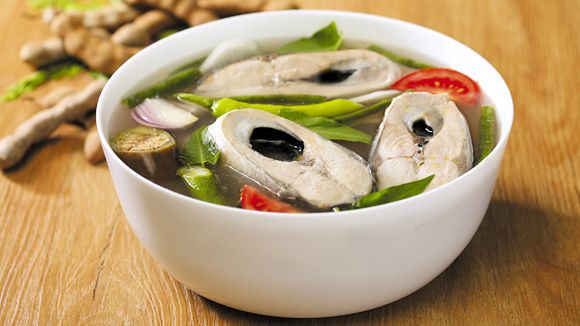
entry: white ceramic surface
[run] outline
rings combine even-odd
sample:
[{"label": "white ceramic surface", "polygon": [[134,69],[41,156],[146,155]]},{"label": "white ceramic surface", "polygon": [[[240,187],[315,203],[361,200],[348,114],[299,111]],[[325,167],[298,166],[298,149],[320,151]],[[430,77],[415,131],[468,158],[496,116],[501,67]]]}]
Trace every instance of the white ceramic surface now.
[{"label": "white ceramic surface", "polygon": [[[387,304],[416,291],[441,273],[465,248],[480,224],[488,206],[513,120],[513,104],[508,88],[498,72],[484,59],[472,50],[444,35],[413,24],[371,15],[328,11],[293,11],[252,14],[220,20],[184,31],[154,44],[133,57],[114,74],[106,86],[98,103],[97,124],[115,186],[128,222],[144,247],[172,276],[202,296],[231,307],[260,314],[295,317],[318,317],[354,313]],[[486,160],[459,178],[441,187],[415,197],[386,205],[354,211],[293,215],[256,212],[210,204],[169,191],[143,178],[123,164],[107,144],[109,137],[121,127],[127,110],[118,105],[122,97],[154,81],[162,79],[170,71],[205,54],[224,39],[245,36],[259,41],[278,37],[290,39],[309,35],[332,20],[336,21],[346,39],[368,41],[394,49],[403,54],[423,53],[415,57],[432,60],[463,72],[476,80],[496,105],[501,126],[499,143]]]}]

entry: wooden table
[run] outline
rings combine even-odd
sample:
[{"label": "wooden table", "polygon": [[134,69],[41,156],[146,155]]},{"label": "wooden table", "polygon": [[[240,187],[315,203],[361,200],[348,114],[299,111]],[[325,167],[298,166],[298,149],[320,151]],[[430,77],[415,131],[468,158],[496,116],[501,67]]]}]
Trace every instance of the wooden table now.
[{"label": "wooden table", "polygon": [[[237,311],[201,298],[169,277],[140,246],[124,218],[105,164],[95,167],[85,161],[82,154],[82,131],[75,127],[61,128],[52,139],[37,146],[19,167],[0,174],[0,324],[157,324],[166,323],[204,325],[225,324],[246,325],[301,324],[391,324],[409,325],[432,324],[524,324],[563,325],[580,323],[580,231],[580,180],[578,135],[580,106],[578,84],[580,2],[576,0],[543,1],[507,0],[481,1],[413,1],[301,0],[304,8],[326,8],[367,12],[411,21],[442,32],[470,46],[489,60],[505,78],[513,94],[516,110],[515,124],[490,208],[481,227],[465,251],[444,273],[419,291],[395,303],[363,313],[330,319],[296,320],[264,317]],[[17,59],[19,47],[26,41],[42,38],[48,34],[44,25],[25,8],[24,1],[3,0],[0,12],[0,43],[2,50],[0,85],[1,90],[31,70]],[[31,100],[24,99],[0,105],[0,136],[6,135],[20,122],[39,109]]]}]

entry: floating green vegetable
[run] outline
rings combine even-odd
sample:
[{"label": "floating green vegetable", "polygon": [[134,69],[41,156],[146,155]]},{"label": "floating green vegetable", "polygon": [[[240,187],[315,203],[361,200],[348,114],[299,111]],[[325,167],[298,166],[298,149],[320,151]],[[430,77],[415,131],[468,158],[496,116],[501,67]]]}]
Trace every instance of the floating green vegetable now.
[{"label": "floating green vegetable", "polygon": [[181,154],[181,158],[187,165],[200,165],[205,166],[206,162],[215,166],[220,156],[220,152],[211,136],[207,132],[207,126],[204,127],[201,127],[195,130],[186,144]]},{"label": "floating green vegetable", "polygon": [[356,209],[370,207],[405,199],[422,193],[428,186],[434,177],[434,174],[423,179],[387,188],[368,194],[360,198],[351,205],[350,209]]},{"label": "floating green vegetable", "polygon": [[[249,108],[263,110],[277,115],[300,124],[316,132],[322,136],[332,140],[341,140],[357,142],[370,143],[371,136],[361,131],[342,124],[330,118],[322,116],[310,116],[317,114],[330,114],[334,106],[343,103],[350,108],[356,109],[360,109],[361,105],[347,100],[336,100],[317,104],[293,106],[274,105],[242,102],[229,98],[216,100],[190,93],[180,93],[175,96],[181,100],[192,102],[213,110],[215,116],[220,116],[232,110]],[[324,104],[323,108],[315,106]],[[323,113],[323,109],[329,109]],[[285,96],[283,95],[272,95],[275,96]],[[312,96],[313,101],[316,96]]]},{"label": "floating green vegetable", "polygon": [[60,79],[66,77],[71,77],[76,75],[85,70],[85,68],[78,64],[72,63],[60,63],[35,72],[25,77],[8,88],[4,94],[0,97],[0,101],[5,102],[14,100],[27,93],[32,91],[51,79]]},{"label": "floating green vegetable", "polygon": [[207,163],[215,165],[219,159],[220,153],[214,141],[207,131],[207,126],[203,126],[195,130],[186,144],[181,154],[181,160],[188,165],[178,169],[177,174],[185,184],[190,194],[194,197],[201,200],[218,204],[226,204],[225,200],[219,191],[213,173],[204,166]]},{"label": "floating green vegetable", "polygon": [[132,108],[138,105],[148,98],[168,95],[192,84],[201,76],[199,69],[194,67],[195,68],[190,68],[174,74],[165,79],[134,94],[124,99],[122,103]]},{"label": "floating green vegetable", "polygon": [[362,118],[372,114],[379,111],[384,110],[389,106],[394,98],[401,94],[398,94],[391,97],[385,99],[379,102],[354,112],[340,116],[336,117],[335,120],[341,122],[348,122]]},{"label": "floating green vegetable", "polygon": [[[231,97],[231,99],[241,102],[253,104],[263,104],[286,105],[301,105],[323,103],[327,97],[317,95],[299,94],[268,94],[266,95],[251,95]],[[179,99],[195,103],[211,110],[212,105],[220,99],[213,99],[191,93],[179,93],[174,96]]]},{"label": "floating green vegetable", "polygon": [[494,146],[494,141],[495,119],[494,108],[490,106],[484,106],[479,110],[481,111],[480,115],[479,144],[479,156],[475,163],[477,165],[490,154]]},{"label": "floating green vegetable", "polygon": [[212,171],[204,167],[198,166],[185,166],[177,169],[177,174],[184,183],[192,197],[196,198],[203,201],[225,205],[226,201],[218,189],[215,177],[212,172]]},{"label": "floating green vegetable", "polygon": [[266,95],[252,95],[240,96],[232,97],[232,99],[243,102],[250,103],[269,104],[292,105],[301,105],[321,103],[325,101],[326,97],[318,95],[300,94],[268,94]]},{"label": "floating green vegetable", "polygon": [[303,113],[289,109],[281,109],[278,115],[282,117],[295,122],[311,130],[328,139],[335,140],[341,140],[354,142],[371,143],[371,135],[356,129],[339,123],[332,119],[324,117],[311,117]]},{"label": "floating green vegetable", "polygon": [[301,112],[309,116],[316,117],[334,117],[350,113],[358,110],[362,108],[362,105],[345,99],[337,99],[325,102],[314,104],[288,106],[267,104],[249,103],[242,102],[229,98],[224,98],[214,102],[211,108],[214,116],[218,117],[230,111],[240,109],[247,109],[247,108],[265,111],[278,115],[281,109],[290,109]]},{"label": "floating green vegetable", "polygon": [[392,52],[382,48],[376,45],[372,45],[367,49],[380,54],[393,61],[405,66],[418,69],[429,68],[433,68],[433,66],[396,54]]},{"label": "floating green vegetable", "polygon": [[289,53],[306,52],[334,51],[338,49],[342,43],[342,38],[338,30],[335,22],[330,23],[330,24],[314,33],[311,37],[300,39],[287,44],[275,52],[286,54]]},{"label": "floating green vegetable", "polygon": [[198,95],[191,93],[177,93],[179,94],[175,94],[175,97],[180,100],[191,102],[199,105],[205,108],[210,109],[211,109],[212,106],[215,100],[213,99]]}]

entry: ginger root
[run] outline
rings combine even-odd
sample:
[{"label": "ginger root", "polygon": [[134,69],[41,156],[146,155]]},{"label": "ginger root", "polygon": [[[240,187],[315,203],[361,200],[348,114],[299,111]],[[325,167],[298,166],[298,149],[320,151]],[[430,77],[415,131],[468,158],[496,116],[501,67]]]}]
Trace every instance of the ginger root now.
[{"label": "ginger root", "polygon": [[53,34],[60,36],[40,41],[26,43],[21,49],[20,54],[20,59],[36,67],[47,65],[68,58],[63,41],[64,36],[71,31],[81,28],[89,29],[91,33],[104,39],[109,39],[110,35],[109,31],[135,19],[141,12],[125,4],[121,4],[113,5],[94,10],[86,11],[58,11],[54,10],[46,11],[50,14],[46,21],[50,23],[50,28]]},{"label": "ginger root", "polygon": [[283,10],[298,9],[298,5],[292,0],[268,0],[261,9],[262,11],[266,11]]},{"label": "ginger root", "polygon": [[97,103],[98,98],[106,82],[105,80],[95,80],[89,84],[80,92],[66,97],[60,101],[53,107],[39,112],[21,124],[14,133],[5,137],[0,140],[0,168],[5,169],[13,166],[19,162],[31,145],[44,139],[61,124],[65,122],[81,118],[89,111],[95,108]]},{"label": "ginger root", "polygon": [[104,152],[102,148],[100,140],[96,126],[93,125],[89,130],[85,138],[84,145],[84,149],[83,147],[85,159],[91,164],[95,165],[101,162],[105,159]]},{"label": "ginger root", "polygon": [[238,14],[255,12],[260,11],[266,2],[265,0],[242,0],[244,1],[236,0],[198,0],[197,5],[201,8],[213,11],[221,15],[231,15]]},{"label": "ginger root", "polygon": [[84,62],[90,69],[101,72],[108,75],[112,75],[125,61],[138,52],[142,48],[124,46],[115,44],[109,39],[104,39],[91,33],[87,28],[78,28],[64,33],[64,42],[65,50],[67,54]]},{"label": "ginger root", "polygon": [[53,106],[57,104],[63,98],[72,94],[76,92],[76,91],[72,86],[68,85],[64,85],[56,88],[52,90],[47,94],[43,96],[38,99],[35,99],[35,102],[42,108],[48,108]]},{"label": "ginger root", "polygon": [[67,57],[62,39],[58,37],[54,37],[41,41],[35,41],[29,42],[23,45],[20,51],[20,59],[36,67],[39,67],[66,59]]},{"label": "ginger root", "polygon": [[48,7],[43,10],[41,15],[42,19],[43,22],[48,24],[55,18],[60,14],[61,10],[57,9],[53,7]]},{"label": "ginger root", "polygon": [[92,34],[106,40],[110,38],[111,37],[111,33],[106,29],[102,28],[90,28],[89,30],[91,34]]},{"label": "ginger root", "polygon": [[64,35],[67,31],[81,27],[90,28],[95,28],[99,27],[111,30],[113,30],[124,24],[134,20],[140,13],[139,11],[125,4],[121,3],[94,10],[86,11],[63,11],[50,21],[50,28],[52,33],[58,35]]},{"label": "ginger root", "polygon": [[152,42],[152,36],[162,30],[175,25],[178,23],[172,16],[160,10],[151,10],[136,18],[133,23],[128,23],[119,28],[112,36],[112,41],[118,44],[133,46],[145,46]]},{"label": "ginger root", "polygon": [[293,0],[247,0],[243,1],[235,0],[198,0],[197,3],[198,7],[216,12],[220,15],[232,15],[263,11],[294,9],[298,8]]},{"label": "ginger root", "polygon": [[[47,65],[70,58],[69,57],[65,50],[64,43],[61,37],[54,37],[40,41],[34,41],[26,43],[23,45],[20,51],[20,59],[38,68]],[[100,28],[93,28],[89,30],[92,34],[106,40],[110,39],[110,34],[106,29]]]},{"label": "ginger root", "polygon": [[134,24],[138,26],[151,35],[178,24],[178,21],[170,15],[160,10],[151,10],[136,18]]},{"label": "ginger root", "polygon": [[126,3],[133,5],[143,5],[163,10],[172,14],[176,17],[186,22],[191,26],[197,25],[214,20],[219,18],[213,11],[201,8],[198,8],[195,1],[189,0],[174,0],[170,1],[162,0],[125,0]]},{"label": "ginger root", "polygon": [[150,34],[138,26],[132,23],[128,23],[117,30],[111,37],[111,41],[117,44],[125,45],[130,46],[145,46],[151,43],[152,39]]}]

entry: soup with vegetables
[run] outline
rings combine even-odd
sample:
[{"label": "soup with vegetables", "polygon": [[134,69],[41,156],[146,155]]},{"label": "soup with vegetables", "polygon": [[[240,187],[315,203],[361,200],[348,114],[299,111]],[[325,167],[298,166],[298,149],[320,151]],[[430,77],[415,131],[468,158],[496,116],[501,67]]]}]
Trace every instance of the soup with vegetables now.
[{"label": "soup with vegetables", "polygon": [[263,51],[260,44],[248,39],[231,39],[220,44],[208,55],[179,70],[160,82],[128,96],[123,101],[136,126],[121,130],[110,139],[111,147],[123,161],[141,175],[163,186],[207,202],[261,211],[293,213],[349,210],[379,205],[413,196],[442,185],[460,176],[486,157],[494,147],[495,119],[494,109],[485,103],[477,82],[460,72],[407,58],[375,45],[346,48],[335,23],[331,23],[309,37],[293,41],[272,51]]}]

